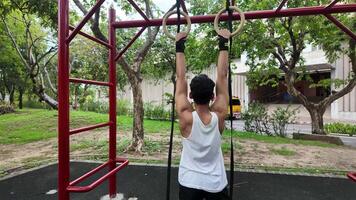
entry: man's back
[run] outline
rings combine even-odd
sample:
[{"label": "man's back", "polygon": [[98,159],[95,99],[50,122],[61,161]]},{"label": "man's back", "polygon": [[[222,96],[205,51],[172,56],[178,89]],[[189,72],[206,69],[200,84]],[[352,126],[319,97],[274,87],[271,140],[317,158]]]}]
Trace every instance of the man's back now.
[{"label": "man's back", "polygon": [[218,125],[218,118],[216,114],[211,111],[211,119],[209,123],[204,123],[200,118],[197,112],[195,110],[192,114],[193,116],[193,120],[191,132],[188,137],[183,139],[183,147],[179,169],[179,182],[182,186],[199,189],[210,192],[220,192],[226,187],[227,181],[224,166],[224,162],[221,147],[221,137]]}]

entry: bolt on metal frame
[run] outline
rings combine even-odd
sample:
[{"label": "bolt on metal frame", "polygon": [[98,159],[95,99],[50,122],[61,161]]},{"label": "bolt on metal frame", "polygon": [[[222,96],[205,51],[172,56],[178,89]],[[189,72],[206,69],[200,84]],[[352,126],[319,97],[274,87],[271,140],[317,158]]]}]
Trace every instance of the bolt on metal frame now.
[{"label": "bolt on metal frame", "polygon": [[[81,31],[82,28],[106,0],[98,0],[75,28],[69,24],[69,0],[58,0],[58,41],[59,45],[58,54],[58,152],[58,200],[69,200],[70,196],[70,192],[86,192],[92,190],[106,180],[109,179],[109,195],[113,198],[116,194],[116,173],[127,165],[129,161],[126,159],[116,157],[116,70],[116,62],[130,47],[136,41],[148,26],[162,26],[162,19],[149,19],[145,14],[133,0],[127,0],[137,11],[143,18],[143,20],[116,21],[116,11],[112,8],[109,9],[108,36],[108,43]],[[70,83],[81,84],[89,84],[109,87],[109,122],[76,129],[70,131],[70,116],[69,87]],[[70,182],[70,162],[69,158],[70,136],[76,134],[86,131],[95,129],[101,127],[109,127],[109,160],[101,165],[75,180]],[[108,48],[109,50],[109,82],[101,82],[93,80],[85,80],[77,78],[70,78],[69,69],[69,46],[71,42],[77,34],[81,35]],[[340,0],[333,0],[328,6],[319,6],[283,9],[288,0],[283,0],[275,10],[250,11],[245,13],[246,19],[258,19],[273,18],[293,16],[324,15],[341,30],[356,41],[356,34],[330,14],[339,13],[356,12],[356,4],[337,4]],[[132,28],[135,27],[141,27],[141,29],[125,47],[118,54],[116,46],[116,29],[121,28]],[[102,177],[87,186],[78,186],[76,185],[105,167],[109,167],[109,172]],[[203,16],[191,16],[192,23],[212,23],[216,15],[205,15]],[[169,18],[166,25],[176,25],[179,23],[177,18]],[[221,16],[220,22],[228,20],[228,16],[225,14]],[[182,10],[187,12],[184,0],[181,0]],[[355,181],[355,173],[349,173],[348,176]],[[233,15],[234,20],[239,20],[240,18],[238,14]],[[180,23],[187,23],[184,19]]]}]

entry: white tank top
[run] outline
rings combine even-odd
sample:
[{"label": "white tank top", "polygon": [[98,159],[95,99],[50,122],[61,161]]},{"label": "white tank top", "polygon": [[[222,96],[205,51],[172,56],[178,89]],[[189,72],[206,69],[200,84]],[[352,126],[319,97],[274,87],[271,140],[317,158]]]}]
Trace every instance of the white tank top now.
[{"label": "white tank top", "polygon": [[213,112],[211,112],[212,118],[210,123],[206,126],[200,119],[196,111],[192,112],[193,118],[192,129],[188,138],[183,138],[182,145],[183,143],[183,148],[179,168],[179,173],[178,180],[181,185],[186,187],[203,190],[209,192],[216,193],[222,191],[227,185],[227,181],[222,151],[221,148],[221,135],[219,129],[217,115]]}]

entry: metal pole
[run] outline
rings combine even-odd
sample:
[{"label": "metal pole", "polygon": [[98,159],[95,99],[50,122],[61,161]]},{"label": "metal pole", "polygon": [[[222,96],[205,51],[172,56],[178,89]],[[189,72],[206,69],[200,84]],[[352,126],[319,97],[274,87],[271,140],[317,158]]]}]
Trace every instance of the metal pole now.
[{"label": "metal pole", "polygon": [[[249,20],[256,19],[275,18],[293,16],[304,16],[313,15],[328,14],[339,13],[356,12],[356,4],[338,4],[328,9],[325,9],[325,6],[301,7],[302,8],[289,8],[283,9],[278,12],[275,10],[271,10],[251,11],[245,12],[245,18]],[[161,26],[163,19],[152,19],[148,22],[145,20],[134,20],[115,22],[114,25],[115,28],[129,28],[149,26]],[[215,15],[201,15],[199,16],[192,16],[191,19],[192,23],[211,23],[215,20]],[[167,20],[167,25],[177,25],[178,23],[177,18],[171,18]],[[225,14],[223,14],[220,19],[220,21],[227,21],[229,17]],[[238,14],[234,12],[233,19],[238,21],[240,18]],[[180,20],[182,24],[186,23],[186,20],[184,18]]]},{"label": "metal pole", "polygon": [[58,41],[59,45],[58,52],[58,200],[69,200],[69,192],[66,190],[69,185],[70,170],[69,163],[69,66],[69,47],[66,42],[66,39],[69,33],[69,5],[68,0],[58,0],[59,9],[58,14]]},{"label": "metal pole", "polygon": [[332,22],[342,31],[348,35],[354,40],[356,41],[356,34],[351,31],[353,30],[351,30],[342,23],[336,19],[336,18],[329,14],[325,14],[326,18],[327,18]]},{"label": "metal pole", "polygon": [[[109,30],[109,44],[111,47],[109,50],[109,81],[111,84],[109,88],[109,109],[110,109],[109,113],[110,123],[111,123],[109,131],[109,171],[115,169],[116,165],[116,116],[117,118],[116,111],[116,64],[115,60],[116,52],[116,29],[112,25],[115,20],[116,16],[116,12],[113,8],[109,8],[109,22],[108,26]],[[116,196],[116,176],[114,175],[109,178],[109,194],[112,199]]]}]

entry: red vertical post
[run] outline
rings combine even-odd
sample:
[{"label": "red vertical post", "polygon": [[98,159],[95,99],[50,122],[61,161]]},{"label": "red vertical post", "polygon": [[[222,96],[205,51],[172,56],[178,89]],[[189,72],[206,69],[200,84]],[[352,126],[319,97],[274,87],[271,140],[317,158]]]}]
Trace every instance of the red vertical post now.
[{"label": "red vertical post", "polygon": [[69,200],[69,193],[66,189],[69,184],[70,171],[69,164],[69,66],[69,47],[67,43],[66,44],[66,39],[69,33],[69,5],[68,0],[58,0],[58,5],[59,9],[58,14],[58,41],[59,45],[58,52],[58,115],[58,200]]},{"label": "red vertical post", "polygon": [[[113,8],[109,8],[109,23],[108,27],[109,29],[108,34],[109,32],[109,44],[111,47],[109,50],[109,81],[111,84],[109,88],[109,116],[111,124],[109,130],[109,169],[112,170],[116,167],[116,110],[116,64],[115,60],[116,52],[116,30],[113,26],[113,22],[115,22],[116,12]],[[116,176],[114,175],[109,178],[109,194],[112,198],[116,196]]]}]

